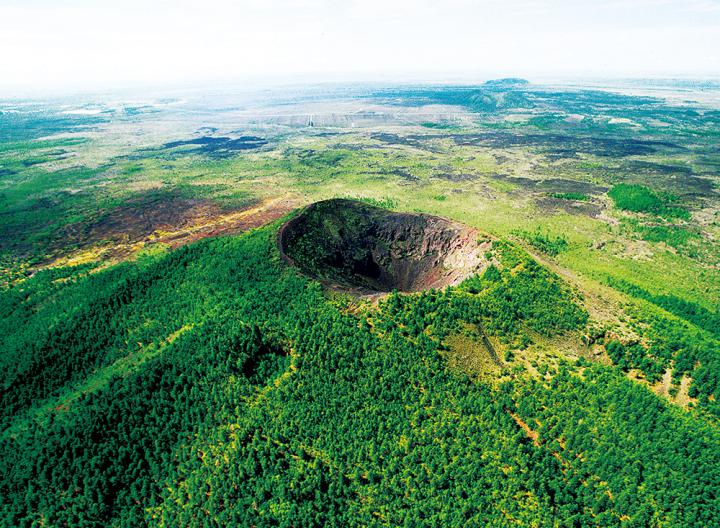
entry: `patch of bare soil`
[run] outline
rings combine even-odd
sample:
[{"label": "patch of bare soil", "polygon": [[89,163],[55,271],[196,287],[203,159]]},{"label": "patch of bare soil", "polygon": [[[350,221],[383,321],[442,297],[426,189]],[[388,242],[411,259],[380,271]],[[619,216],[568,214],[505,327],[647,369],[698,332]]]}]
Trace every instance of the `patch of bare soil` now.
[{"label": "patch of bare soil", "polygon": [[676,396],[675,402],[680,405],[687,408],[690,403],[696,403],[697,399],[689,396],[689,390],[691,386],[692,382],[692,378],[686,374],[684,374],[681,379],[678,392]]},{"label": "patch of bare soil", "polygon": [[175,248],[203,238],[239,233],[262,226],[280,218],[301,205],[300,199],[289,197],[278,197],[259,202],[247,208],[208,218],[185,227],[160,236],[155,241],[166,243]]},{"label": "patch of bare soil", "polygon": [[91,220],[70,225],[65,228],[60,239],[64,245],[74,245],[80,248],[102,242],[124,243],[142,240],[158,231],[174,231],[221,216],[224,212],[219,205],[207,199],[186,198],[171,192],[151,191],[130,200],[112,209],[103,212]]},{"label": "patch of bare soil", "polygon": [[160,243],[176,248],[204,238],[238,233],[262,226],[280,218],[301,205],[301,200],[291,196],[282,196],[260,201],[239,209],[225,210],[212,201],[200,199],[170,198],[126,204],[104,215],[92,223],[69,226],[65,246],[74,245],[77,249],[69,254],[59,251],[61,256],[53,260],[49,265],[57,265],[90,260],[105,260],[116,261],[128,258],[148,245]]},{"label": "patch of bare soil", "polygon": [[670,392],[672,381],[672,368],[667,368],[664,373],[662,379],[654,384],[653,384],[652,388],[655,393],[666,398],[670,398]]}]

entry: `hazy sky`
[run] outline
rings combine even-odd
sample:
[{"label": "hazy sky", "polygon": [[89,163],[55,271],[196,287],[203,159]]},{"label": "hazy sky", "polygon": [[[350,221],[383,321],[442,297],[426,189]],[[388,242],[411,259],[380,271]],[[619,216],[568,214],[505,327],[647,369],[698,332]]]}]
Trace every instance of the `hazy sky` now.
[{"label": "hazy sky", "polygon": [[570,75],[575,76],[720,76],[720,0],[411,0],[0,0],[0,90],[122,86],[144,83],[158,84],[202,80],[274,79],[282,81],[425,78],[432,80],[455,77]]}]

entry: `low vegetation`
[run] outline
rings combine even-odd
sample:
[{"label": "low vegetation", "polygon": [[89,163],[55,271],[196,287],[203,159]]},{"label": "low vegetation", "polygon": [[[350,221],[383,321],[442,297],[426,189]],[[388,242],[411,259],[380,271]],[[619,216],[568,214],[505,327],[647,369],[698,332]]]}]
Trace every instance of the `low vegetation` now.
[{"label": "low vegetation", "polygon": [[590,200],[590,198],[587,194],[575,192],[567,192],[563,193],[553,193],[550,195],[554,198],[565,200],[579,201],[583,201],[585,202]]}]

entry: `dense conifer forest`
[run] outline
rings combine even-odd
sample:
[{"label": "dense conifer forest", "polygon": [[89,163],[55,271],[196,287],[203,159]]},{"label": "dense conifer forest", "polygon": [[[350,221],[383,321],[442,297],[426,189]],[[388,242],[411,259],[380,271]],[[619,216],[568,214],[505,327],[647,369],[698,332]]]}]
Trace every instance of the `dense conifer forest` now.
[{"label": "dense conifer forest", "polygon": [[[492,383],[448,366],[448,337],[470,329],[519,352],[529,341],[583,331],[589,319],[578,293],[512,243],[498,242],[492,247],[496,264],[456,287],[414,294],[392,293],[376,304],[357,305],[341,295],[331,296],[281,261],[275,242],[277,224],[239,236],[210,239],[164,254],[151,254],[101,271],[91,266],[46,270],[2,294],[2,441],[0,463],[0,523],[6,526],[513,526],[710,526],[719,525],[720,437],[715,423],[668,404],[612,366],[564,359],[540,377],[516,375],[508,362]],[[608,353],[621,368],[637,365],[650,373],[671,355],[701,354],[714,338],[667,321],[655,323],[650,308],[639,316],[655,344],[642,354],[632,345],[609,342]],[[718,389],[713,374],[695,376],[694,391],[708,396]],[[675,369],[693,369],[692,359]]]}]

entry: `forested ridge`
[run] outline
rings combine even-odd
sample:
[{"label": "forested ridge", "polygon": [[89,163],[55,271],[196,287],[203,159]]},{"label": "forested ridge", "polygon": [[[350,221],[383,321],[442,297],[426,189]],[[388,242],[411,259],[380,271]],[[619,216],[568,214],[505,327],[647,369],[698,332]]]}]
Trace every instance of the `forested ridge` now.
[{"label": "forested ridge", "polygon": [[[277,224],[241,236],[217,238],[98,271],[89,267],[46,270],[0,294],[0,340],[2,375],[0,521],[4,526],[655,526],[720,526],[720,436],[716,424],[702,413],[670,405],[622,373],[629,343],[618,343],[612,365],[563,361],[540,378],[516,372],[497,383],[484,382],[447,367],[446,338],[470,324],[520,353],[534,335],[549,337],[583,330],[589,319],[576,292],[514,245],[499,241],[493,248],[495,264],[455,288],[412,294],[391,293],[376,306],[355,310],[326,295],[321,287],[281,263],[275,244]],[[675,353],[695,347],[695,360],[711,357],[711,345],[696,346],[697,329],[661,321],[643,328]],[[705,409],[713,412],[714,377],[699,378],[694,390],[705,395]],[[683,372],[702,367],[674,365]]]}]

